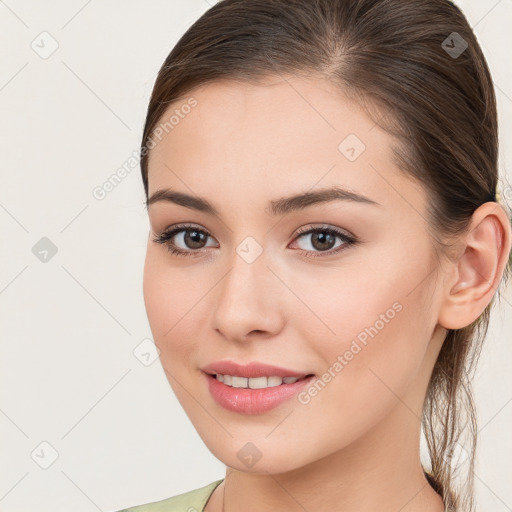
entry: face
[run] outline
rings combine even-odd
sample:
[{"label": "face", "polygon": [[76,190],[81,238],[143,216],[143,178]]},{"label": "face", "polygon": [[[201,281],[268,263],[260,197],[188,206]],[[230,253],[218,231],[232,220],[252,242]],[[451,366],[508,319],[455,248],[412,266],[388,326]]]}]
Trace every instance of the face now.
[{"label": "face", "polygon": [[[393,163],[392,148],[395,141],[372,121],[361,108],[323,78],[272,78],[258,85],[222,81],[195,88],[184,100],[171,106],[162,123],[179,110],[171,129],[162,130],[149,158],[149,197],[164,189],[207,200],[215,214],[194,202],[162,196],[149,205],[150,230],[144,272],[144,296],[150,327],[172,390],[208,448],[228,466],[250,472],[287,472],[351,449],[364,449],[364,440],[401,437],[412,424],[418,428],[424,392],[440,345],[434,343],[440,299],[434,246],[425,224],[427,201],[424,189],[404,175]],[[218,381],[213,384],[203,368],[221,360],[245,365],[254,362],[277,366],[302,376],[313,375],[306,380],[262,390],[238,390]],[[244,454],[262,457],[253,466],[245,460]],[[317,193],[331,189],[350,192],[323,196]],[[300,201],[282,199],[311,193]],[[222,406],[211,388],[225,397]]]}]

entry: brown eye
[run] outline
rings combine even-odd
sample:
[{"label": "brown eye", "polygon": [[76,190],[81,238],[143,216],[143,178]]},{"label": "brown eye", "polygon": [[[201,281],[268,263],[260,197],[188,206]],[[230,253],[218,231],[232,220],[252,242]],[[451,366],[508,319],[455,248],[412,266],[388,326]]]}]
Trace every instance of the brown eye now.
[{"label": "brown eye", "polygon": [[207,240],[208,235],[201,231],[194,229],[182,230],[185,234],[183,238],[184,243],[188,248],[193,249],[199,249],[203,247]]},{"label": "brown eye", "polygon": [[305,257],[309,258],[326,257],[335,255],[350,248],[358,243],[358,239],[354,236],[337,228],[325,226],[321,226],[314,228],[308,227],[300,229],[293,243],[297,245]]},{"label": "brown eye", "polygon": [[212,238],[208,232],[192,225],[171,227],[161,234],[154,237],[153,242],[166,245],[168,249],[172,254],[182,256],[195,255],[199,255],[201,251],[204,247],[209,247],[206,245],[208,238]]},{"label": "brown eye", "polygon": [[329,233],[324,231],[320,232],[317,231],[312,233],[311,241],[311,245],[316,249],[320,251],[328,250],[332,248],[336,242],[336,237]]}]

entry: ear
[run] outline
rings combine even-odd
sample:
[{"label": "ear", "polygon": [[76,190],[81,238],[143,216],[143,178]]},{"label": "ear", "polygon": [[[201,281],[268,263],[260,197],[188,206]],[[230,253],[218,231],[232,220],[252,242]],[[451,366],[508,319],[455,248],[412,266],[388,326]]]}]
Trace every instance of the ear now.
[{"label": "ear", "polygon": [[485,308],[490,302],[499,284],[509,257],[512,236],[510,222],[506,212],[500,205],[494,202],[488,202],[483,204],[474,212],[468,229],[459,241],[463,248],[461,255],[449,264],[444,283],[444,293],[439,313],[438,324],[447,329],[460,329],[469,325],[479,317]]}]

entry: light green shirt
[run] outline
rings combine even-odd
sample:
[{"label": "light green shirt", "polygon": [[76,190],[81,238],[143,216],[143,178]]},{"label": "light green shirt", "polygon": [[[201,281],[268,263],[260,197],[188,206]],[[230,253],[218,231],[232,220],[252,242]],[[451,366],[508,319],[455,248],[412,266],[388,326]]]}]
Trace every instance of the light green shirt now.
[{"label": "light green shirt", "polygon": [[[159,501],[132,507],[118,511],[119,512],[204,512],[204,509],[210,497],[216,488],[225,479],[220,479],[200,488]],[[425,471],[427,478],[432,485],[434,481],[430,472]],[[453,509],[446,507],[444,512],[449,512]]]},{"label": "light green shirt", "polygon": [[132,507],[118,511],[119,512],[203,512],[207,502],[215,489],[224,479],[220,479],[209,484],[203,487],[162,500]]}]

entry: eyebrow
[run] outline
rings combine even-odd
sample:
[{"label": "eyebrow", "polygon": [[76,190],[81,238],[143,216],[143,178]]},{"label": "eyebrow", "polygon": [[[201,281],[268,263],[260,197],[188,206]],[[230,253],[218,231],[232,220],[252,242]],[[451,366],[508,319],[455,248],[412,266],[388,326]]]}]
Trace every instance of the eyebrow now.
[{"label": "eyebrow", "polygon": [[[335,187],[326,188],[313,191],[309,191],[269,201],[268,211],[272,216],[283,215],[295,211],[304,209],[312,205],[339,200],[382,206],[379,203],[362,195],[334,186]],[[219,217],[220,213],[209,201],[203,198],[176,191],[169,189],[162,189],[155,192],[146,203],[146,208],[157,202],[163,201],[172,203],[212,215]]]}]

